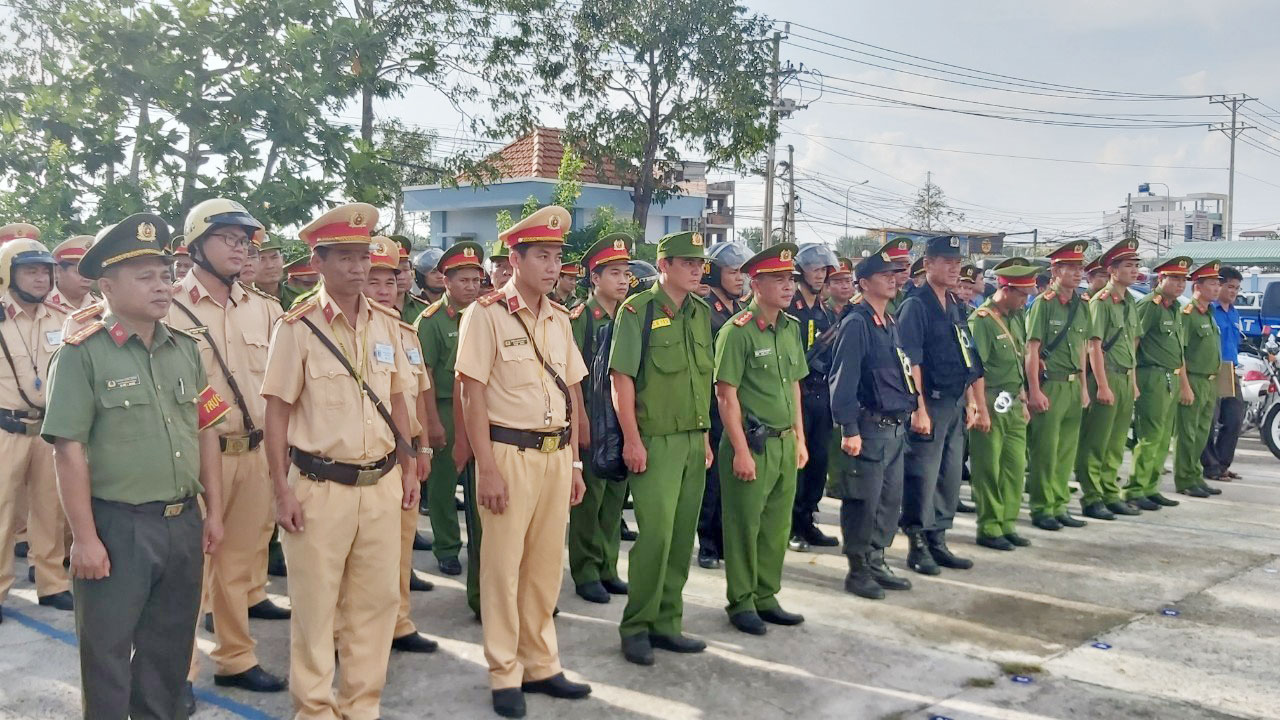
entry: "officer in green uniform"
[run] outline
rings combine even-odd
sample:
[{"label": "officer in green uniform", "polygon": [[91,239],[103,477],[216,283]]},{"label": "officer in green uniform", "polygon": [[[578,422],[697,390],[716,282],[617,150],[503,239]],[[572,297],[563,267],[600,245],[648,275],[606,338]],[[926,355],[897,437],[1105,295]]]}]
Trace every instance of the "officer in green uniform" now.
[{"label": "officer in green uniform", "polygon": [[639,536],[629,555],[629,598],[619,627],[624,657],[637,664],[653,664],[653,647],[678,652],[702,652],[706,644],[682,634],[682,590],[687,578],[707,469],[713,458],[707,437],[713,358],[709,305],[695,294],[701,279],[706,250],[701,233],[680,231],[661,238],[657,251],[659,281],[649,289],[628,297],[615,318],[610,367],[615,406],[623,436],[623,459],[627,466]]},{"label": "officer in green uniform", "polygon": [[[133,214],[100,236],[80,262],[80,273],[98,282],[109,309],[105,316],[69,337],[51,362],[48,410],[42,428],[43,437],[54,445],[61,500],[74,536],[69,569],[73,578],[84,718],[187,718],[186,681],[200,601],[204,553],[215,553],[222,535],[221,462],[218,435],[211,428],[231,407],[208,386],[196,338],[163,324],[172,296],[171,258],[164,249],[169,234],[167,222],[152,213]],[[195,497],[203,492],[207,517],[203,522]]]},{"label": "officer in green uniform", "polygon": [[[617,562],[621,540],[620,530],[623,507],[627,494],[627,483],[600,478],[592,472],[590,462],[585,462],[583,475],[587,490],[581,503],[569,510],[568,551],[571,574],[578,595],[589,602],[608,603],[612,594],[626,595],[629,586],[618,577]],[[625,233],[612,233],[601,238],[585,252],[581,260],[593,289],[588,299],[571,310],[570,319],[574,340],[588,367],[592,368],[602,335],[612,323],[621,302],[626,298],[629,287],[628,268],[633,239]],[[593,397],[589,383],[583,383],[584,402],[578,407],[580,428],[590,428],[589,411],[613,400],[607,397]]]},{"label": "officer in green uniform", "polygon": [[1222,493],[1220,489],[1209,487],[1203,477],[1201,454],[1208,438],[1214,407],[1218,400],[1217,375],[1221,368],[1220,331],[1212,315],[1211,305],[1218,299],[1221,287],[1219,261],[1214,260],[1194,270],[1189,277],[1193,283],[1193,300],[1182,309],[1182,329],[1184,341],[1185,376],[1193,397],[1192,403],[1177,405],[1176,440],[1174,472],[1175,487],[1180,494],[1201,498]]},{"label": "officer in green uniform", "polygon": [[1124,492],[1128,502],[1143,510],[1151,511],[1179,504],[1158,493],[1159,482],[1169,451],[1175,414],[1175,401],[1190,405],[1193,399],[1183,368],[1183,342],[1178,297],[1184,292],[1192,260],[1187,257],[1174,257],[1153,269],[1161,278],[1159,285],[1137,303],[1138,327],[1137,367],[1136,372],[1139,395],[1135,402],[1133,470]]},{"label": "officer in green uniform", "polygon": [[257,274],[253,283],[254,288],[274,297],[285,307],[285,293],[288,286],[284,281],[283,250],[283,242],[279,237],[264,232],[264,238],[258,249],[259,253],[259,265]]},{"label": "officer in green uniform", "polygon": [[502,241],[496,241],[489,255],[490,268],[488,278],[490,286],[495,290],[502,288],[512,276],[512,270],[510,260],[510,251]]},{"label": "officer in green uniform", "polygon": [[299,298],[313,292],[319,281],[319,274],[310,266],[310,256],[303,256],[285,265],[286,281],[282,288],[279,296],[282,305],[286,310],[294,306]]},{"label": "officer in green uniform", "polygon": [[750,276],[754,300],[726,324],[716,338],[715,371],[717,401],[725,429],[718,447],[728,608],[730,622],[743,633],[765,635],[767,622],[782,625],[799,625],[804,616],[784,610],[775,597],[781,588],[783,563],[788,543],[798,470],[807,462],[799,382],[808,372],[798,321],[783,311],[796,293],[793,258],[798,246],[779,242],[745,261],[741,270]]},{"label": "officer in green uniform", "polygon": [[1132,417],[1136,388],[1135,376],[1137,316],[1136,303],[1128,289],[1138,276],[1138,242],[1132,238],[1117,243],[1102,256],[1101,263],[1109,271],[1110,281],[1090,300],[1091,322],[1088,354],[1091,371],[1089,383],[1090,403],[1084,414],[1076,467],[1076,476],[1082,491],[1081,503],[1084,515],[1097,519],[1114,520],[1116,515],[1139,515],[1140,510],[1122,501],[1117,477]]},{"label": "officer in green uniform", "polygon": [[[458,557],[462,547],[456,497],[459,473],[452,459],[455,431],[453,407],[454,365],[456,357],[459,327],[463,313],[479,296],[480,280],[483,275],[483,248],[477,243],[465,241],[457,243],[442,253],[435,269],[445,274],[445,291],[442,297],[419,314],[415,328],[423,353],[423,360],[430,373],[434,399],[427,399],[425,426],[430,444],[440,461],[434,462],[427,480],[428,509],[433,533],[433,551],[441,572],[447,575],[460,575],[461,567]],[[468,533],[476,526],[468,523]],[[469,560],[477,555],[469,552]]]},{"label": "officer in green uniform", "polygon": [[1025,325],[1018,320],[1030,290],[1034,289],[1039,268],[1029,265],[1004,267],[994,271],[999,287],[968,319],[973,342],[982,361],[984,376],[975,381],[975,396],[985,399],[978,407],[977,419],[969,434],[971,484],[978,517],[977,544],[993,549],[1006,551],[1029,545],[1030,541],[1017,534],[1015,524],[1021,506],[1026,464],[1026,428],[1030,418],[1025,402]]}]

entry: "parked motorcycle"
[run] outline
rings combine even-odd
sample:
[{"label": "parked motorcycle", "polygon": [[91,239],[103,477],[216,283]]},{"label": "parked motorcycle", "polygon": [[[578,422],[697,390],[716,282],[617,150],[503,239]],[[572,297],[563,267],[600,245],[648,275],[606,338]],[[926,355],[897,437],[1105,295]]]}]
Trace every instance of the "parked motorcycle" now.
[{"label": "parked motorcycle", "polygon": [[1275,358],[1280,349],[1275,337],[1268,337],[1260,352],[1249,349],[1241,352],[1238,357],[1237,374],[1245,407],[1242,434],[1257,427],[1261,438],[1273,455],[1280,459],[1280,366]]}]

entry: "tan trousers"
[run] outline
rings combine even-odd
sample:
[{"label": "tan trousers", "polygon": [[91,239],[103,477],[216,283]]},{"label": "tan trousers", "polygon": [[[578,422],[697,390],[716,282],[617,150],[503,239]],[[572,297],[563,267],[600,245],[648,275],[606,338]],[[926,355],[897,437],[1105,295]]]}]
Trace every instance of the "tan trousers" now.
[{"label": "tan trousers", "polygon": [[399,638],[418,632],[410,616],[411,609],[410,600],[410,578],[413,571],[413,543],[417,528],[418,509],[416,507],[409,510],[400,512],[400,544],[399,605],[393,638]]},{"label": "tan trousers", "polygon": [[218,674],[229,675],[247,671],[259,663],[254,651],[255,643],[250,634],[248,608],[251,604],[256,562],[263,561],[274,524],[274,502],[265,453],[261,447],[253,452],[240,455],[222,455],[223,479],[222,483],[224,538],[217,554],[206,560],[209,604],[213,617],[217,645],[211,655]]},{"label": "tan trousers", "polygon": [[[380,715],[380,696],[384,687],[398,603],[397,576],[401,563],[400,538],[402,486],[398,467],[373,486],[356,488],[332,482],[316,482],[300,477],[296,467],[290,467],[289,482],[304,512],[304,530],[299,533],[282,533],[281,542],[290,569],[289,590],[292,608],[289,688],[298,720],[375,720]],[[359,632],[345,632],[338,648],[341,671],[336,699],[333,692],[336,617],[341,607],[342,624]]]},{"label": "tan trousers", "polygon": [[[269,578],[267,573],[268,555],[268,548],[270,541],[270,533],[268,539],[252,562],[252,577],[248,600],[248,605],[253,606],[268,599],[266,589]],[[270,513],[272,517],[271,533],[275,532],[274,517],[274,496],[272,496]]]},{"label": "tan trousers", "polygon": [[484,646],[492,689],[519,687],[522,682],[545,679],[561,672],[553,613],[561,585],[571,482],[571,452],[567,448],[553,453],[517,449],[509,444],[491,443],[497,467],[508,487],[509,503],[501,516],[482,507],[478,509],[484,539],[480,555],[480,596]]},{"label": "tan trousers", "polygon": [[58,494],[53,459],[53,448],[37,436],[15,434],[0,430],[0,508],[5,509],[0,514],[0,603],[5,599],[14,582],[14,558],[15,530],[19,523],[16,506],[16,494],[23,491],[27,500],[28,513],[24,523],[27,527],[28,561],[35,566],[37,596],[45,597],[69,590],[70,584],[67,572],[62,563],[67,553],[66,535],[67,525]]}]

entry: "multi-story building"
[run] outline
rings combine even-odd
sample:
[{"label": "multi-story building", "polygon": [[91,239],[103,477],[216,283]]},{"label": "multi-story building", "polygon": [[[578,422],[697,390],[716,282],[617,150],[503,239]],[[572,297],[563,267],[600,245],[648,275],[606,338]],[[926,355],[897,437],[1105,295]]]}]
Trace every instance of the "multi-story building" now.
[{"label": "multi-story building", "polygon": [[707,237],[710,244],[733,240],[734,220],[734,213],[733,206],[735,185],[734,181],[710,182],[706,187],[706,208],[704,214],[703,232]]},{"label": "multi-story building", "polygon": [[1224,241],[1225,215],[1228,203],[1227,195],[1219,193],[1194,193],[1183,196],[1156,195],[1146,193],[1132,196],[1126,204],[1122,204],[1113,212],[1104,213],[1104,226],[1097,237],[1104,247],[1131,234],[1140,241],[1140,251],[1145,255],[1161,255],[1167,253],[1173,244],[1184,241]]}]

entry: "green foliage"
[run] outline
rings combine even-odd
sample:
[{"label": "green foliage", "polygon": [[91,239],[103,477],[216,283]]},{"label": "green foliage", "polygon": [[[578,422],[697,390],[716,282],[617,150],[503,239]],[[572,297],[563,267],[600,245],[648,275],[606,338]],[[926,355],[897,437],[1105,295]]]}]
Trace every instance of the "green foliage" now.
[{"label": "green foliage", "polygon": [[763,248],[763,229],[760,227],[750,227],[741,229],[737,231],[737,241],[746,245],[754,252],[760,252]]},{"label": "green foliage", "polygon": [[572,212],[581,193],[581,187],[580,176],[585,164],[582,158],[570,147],[565,147],[558,171],[558,181],[552,193],[551,204],[560,206]]},{"label": "green foliage", "polygon": [[593,244],[600,238],[613,232],[625,232],[635,240],[637,249],[643,245],[643,233],[638,224],[629,218],[618,218],[615,207],[606,205],[598,208],[592,213],[592,218],[585,226],[571,230],[566,236],[564,255],[566,262],[576,261]]},{"label": "green foliage", "polygon": [[526,199],[521,211],[521,218],[522,220],[528,217],[542,207],[537,198],[531,194]]},{"label": "green foliage", "polygon": [[913,228],[929,231],[936,229],[949,229],[949,222],[962,222],[965,218],[964,213],[951,207],[942,189],[932,181],[930,173],[924,186],[918,191],[912,207],[908,212],[908,218]]}]

